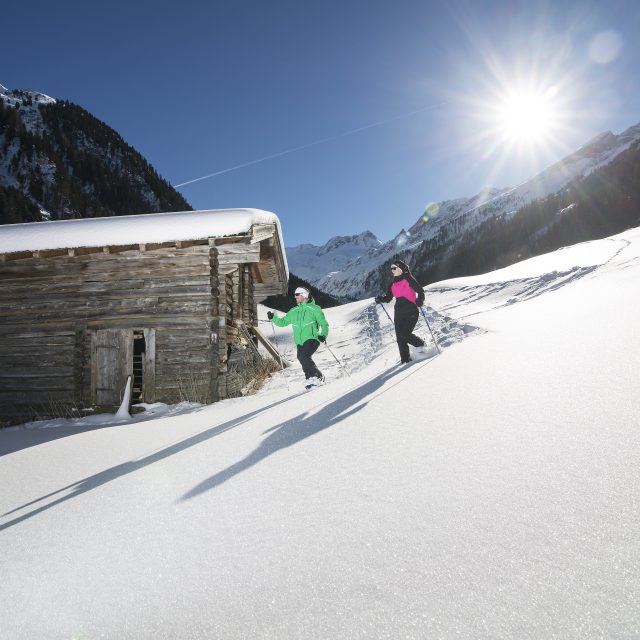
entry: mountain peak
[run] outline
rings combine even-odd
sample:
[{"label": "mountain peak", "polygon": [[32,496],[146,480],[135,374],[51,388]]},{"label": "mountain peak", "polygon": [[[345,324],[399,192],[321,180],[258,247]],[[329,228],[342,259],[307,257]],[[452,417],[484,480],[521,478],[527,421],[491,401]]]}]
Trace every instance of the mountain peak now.
[{"label": "mountain peak", "polygon": [[143,157],[125,143],[119,134],[78,105],[62,100],[57,100],[39,91],[11,89],[0,84],[0,144],[6,153],[0,155],[0,224],[40,221],[51,219],[64,219],[191,209],[183,197],[161,178]]},{"label": "mountain peak", "polygon": [[14,107],[19,106],[31,106],[32,103],[49,104],[53,104],[57,102],[57,100],[43,93],[37,91],[25,89],[9,89],[0,83],[0,96],[9,104]]},{"label": "mountain peak", "polygon": [[321,247],[311,244],[303,244],[287,248],[287,254],[290,270],[297,275],[313,283],[326,274],[341,271],[353,262],[382,246],[382,242],[368,229],[358,234],[332,237]]},{"label": "mountain peak", "polygon": [[351,252],[353,248],[361,249],[364,251],[373,246],[378,246],[382,243],[371,231],[367,230],[359,234],[346,236],[336,236],[332,238],[322,247],[318,250],[317,255],[321,256],[339,249],[345,250]]}]

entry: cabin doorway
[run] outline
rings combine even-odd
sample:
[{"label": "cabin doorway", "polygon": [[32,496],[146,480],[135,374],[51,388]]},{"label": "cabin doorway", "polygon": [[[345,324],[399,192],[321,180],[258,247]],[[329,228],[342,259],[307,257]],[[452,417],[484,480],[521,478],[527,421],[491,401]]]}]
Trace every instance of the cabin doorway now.
[{"label": "cabin doorway", "polygon": [[92,404],[99,406],[120,406],[128,377],[132,376],[132,402],[153,402],[155,391],[155,329],[106,329],[93,332],[91,338],[91,374]]}]

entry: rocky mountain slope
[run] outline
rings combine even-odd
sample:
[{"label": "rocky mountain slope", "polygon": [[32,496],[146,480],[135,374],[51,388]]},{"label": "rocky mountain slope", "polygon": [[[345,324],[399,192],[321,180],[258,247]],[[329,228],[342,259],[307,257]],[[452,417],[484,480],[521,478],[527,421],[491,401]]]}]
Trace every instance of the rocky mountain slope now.
[{"label": "rocky mountain slope", "polygon": [[191,210],[185,199],[167,183],[139,153],[124,141],[118,133],[77,105],[50,97],[36,91],[10,90],[0,84],[0,224],[74,218]]}]

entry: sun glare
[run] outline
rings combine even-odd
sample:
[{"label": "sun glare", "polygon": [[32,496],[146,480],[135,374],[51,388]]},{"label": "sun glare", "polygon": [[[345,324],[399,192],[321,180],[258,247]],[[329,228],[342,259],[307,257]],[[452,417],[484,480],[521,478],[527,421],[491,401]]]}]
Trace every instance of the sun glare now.
[{"label": "sun glare", "polygon": [[497,126],[506,140],[534,144],[542,142],[552,136],[555,122],[555,116],[553,104],[554,91],[553,87],[543,94],[527,93],[512,94],[505,98],[497,113],[498,121]]},{"label": "sun glare", "polygon": [[572,74],[559,73],[552,63],[544,70],[515,59],[512,70],[507,70],[497,57],[487,56],[487,72],[474,83],[462,102],[466,135],[462,143],[475,159],[468,170],[482,172],[485,184],[496,184],[506,179],[502,176],[515,176],[507,179],[516,181],[538,172],[570,153],[573,147],[571,142],[575,137],[577,120],[585,117],[579,103],[581,87]]}]

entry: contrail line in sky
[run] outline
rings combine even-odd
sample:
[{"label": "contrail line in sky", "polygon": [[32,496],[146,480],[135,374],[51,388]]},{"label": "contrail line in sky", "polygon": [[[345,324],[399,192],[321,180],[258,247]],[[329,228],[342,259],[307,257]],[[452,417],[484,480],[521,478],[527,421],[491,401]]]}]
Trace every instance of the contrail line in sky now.
[{"label": "contrail line in sky", "polygon": [[292,148],[241,164],[177,184],[173,185],[174,188],[178,188],[243,168],[305,149],[332,141],[372,128],[386,124],[402,118],[408,117],[440,105],[431,105],[378,122],[360,127],[306,144]]}]

